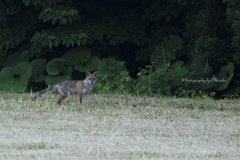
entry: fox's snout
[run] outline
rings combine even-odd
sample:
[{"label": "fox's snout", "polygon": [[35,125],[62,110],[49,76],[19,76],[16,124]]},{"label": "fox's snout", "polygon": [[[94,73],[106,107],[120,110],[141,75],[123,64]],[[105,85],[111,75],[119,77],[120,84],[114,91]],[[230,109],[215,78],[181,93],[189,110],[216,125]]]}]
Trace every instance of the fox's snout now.
[{"label": "fox's snout", "polygon": [[90,84],[94,84],[94,80],[88,80]]},{"label": "fox's snout", "polygon": [[90,84],[93,85],[96,80],[96,77],[92,75],[87,78],[87,79]]}]

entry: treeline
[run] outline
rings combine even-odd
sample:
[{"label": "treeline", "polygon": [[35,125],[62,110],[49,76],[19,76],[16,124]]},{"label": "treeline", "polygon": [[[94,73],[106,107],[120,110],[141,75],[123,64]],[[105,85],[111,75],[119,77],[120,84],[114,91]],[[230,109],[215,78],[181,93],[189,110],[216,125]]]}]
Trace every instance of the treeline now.
[{"label": "treeline", "polygon": [[0,6],[0,90],[17,92],[30,91],[37,91],[64,80],[73,79],[84,79],[86,71],[99,70],[99,75],[94,92],[101,93],[131,93],[139,95],[161,95],[192,96],[200,91],[209,95],[213,93],[217,97],[221,98],[225,96],[239,96],[239,82],[240,72],[239,68],[240,58],[240,1],[232,0],[203,0],[199,1],[185,0],[109,0],[26,0],[22,1],[16,0],[1,0]]}]

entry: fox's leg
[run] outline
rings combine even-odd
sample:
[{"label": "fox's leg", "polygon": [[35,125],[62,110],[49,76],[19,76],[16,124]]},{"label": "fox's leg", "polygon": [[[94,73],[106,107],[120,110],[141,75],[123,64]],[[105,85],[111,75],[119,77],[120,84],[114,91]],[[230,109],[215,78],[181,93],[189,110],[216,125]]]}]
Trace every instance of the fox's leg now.
[{"label": "fox's leg", "polygon": [[65,94],[61,96],[57,103],[60,105],[61,105],[63,100],[68,97],[68,94]]},{"label": "fox's leg", "polygon": [[89,91],[87,89],[83,89],[83,90],[79,92],[79,100],[80,104],[84,105],[84,100],[85,96]]},{"label": "fox's leg", "polygon": [[69,96],[70,93],[71,92],[65,89],[63,89],[59,87],[58,91],[61,95],[61,96],[57,103],[60,105],[61,105],[63,100]]},{"label": "fox's leg", "polygon": [[83,91],[81,90],[79,93],[79,103],[83,105],[83,99],[84,99],[83,95]]}]

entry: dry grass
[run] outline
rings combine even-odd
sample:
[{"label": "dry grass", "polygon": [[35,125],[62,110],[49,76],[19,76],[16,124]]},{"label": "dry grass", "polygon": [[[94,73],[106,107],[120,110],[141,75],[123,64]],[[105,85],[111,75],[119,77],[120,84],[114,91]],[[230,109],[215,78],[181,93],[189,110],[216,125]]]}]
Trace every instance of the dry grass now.
[{"label": "dry grass", "polygon": [[223,100],[215,101],[208,99],[186,99],[137,97],[118,95],[88,95],[86,99],[85,106],[78,105],[76,96],[71,96],[65,101],[63,106],[59,106],[55,103],[60,95],[46,95],[39,97],[36,101],[32,101],[29,94],[14,95],[0,93],[0,159],[232,159],[238,159],[240,156],[240,100]]}]

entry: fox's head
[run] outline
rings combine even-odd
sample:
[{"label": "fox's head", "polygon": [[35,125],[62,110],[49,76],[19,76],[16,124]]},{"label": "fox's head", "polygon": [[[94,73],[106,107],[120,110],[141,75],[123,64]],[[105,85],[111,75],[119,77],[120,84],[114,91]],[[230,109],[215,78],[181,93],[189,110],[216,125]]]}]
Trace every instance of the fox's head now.
[{"label": "fox's head", "polygon": [[88,81],[90,84],[94,84],[96,80],[97,76],[97,71],[95,71],[92,75],[91,73],[87,71],[86,73],[86,77]]}]

